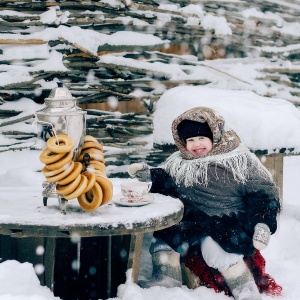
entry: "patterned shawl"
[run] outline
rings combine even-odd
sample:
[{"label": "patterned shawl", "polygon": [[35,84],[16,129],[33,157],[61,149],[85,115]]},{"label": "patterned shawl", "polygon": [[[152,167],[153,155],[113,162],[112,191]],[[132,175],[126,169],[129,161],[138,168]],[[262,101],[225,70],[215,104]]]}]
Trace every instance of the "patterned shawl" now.
[{"label": "patterned shawl", "polygon": [[[166,170],[175,180],[176,184],[183,184],[186,186],[191,186],[197,183],[207,185],[209,180],[207,171],[211,163],[218,164],[228,169],[232,172],[234,179],[239,182],[245,183],[249,177],[250,172],[255,172],[259,176],[272,182],[272,177],[269,171],[265,168],[257,157],[249,151],[247,147],[241,143],[240,139],[234,130],[226,128],[224,118],[210,108],[204,107],[196,107],[185,112],[176,118],[172,124],[172,132],[175,143],[179,150],[170,156],[166,161],[164,166]],[[196,157],[187,151],[185,143],[179,136],[177,130],[179,123],[184,120],[190,120],[203,123],[207,122],[213,134],[213,148],[206,156],[200,157]]]},{"label": "patterned shawl", "polygon": [[177,126],[184,120],[189,120],[203,123],[207,122],[213,134],[213,148],[208,155],[209,156],[227,153],[232,150],[238,147],[241,142],[236,132],[230,129],[225,130],[225,123],[224,118],[211,109],[204,107],[196,107],[185,112],[179,116],[173,121],[172,126],[172,132],[175,143],[185,159],[193,159],[196,157],[187,151],[185,143],[179,136],[177,130]]}]

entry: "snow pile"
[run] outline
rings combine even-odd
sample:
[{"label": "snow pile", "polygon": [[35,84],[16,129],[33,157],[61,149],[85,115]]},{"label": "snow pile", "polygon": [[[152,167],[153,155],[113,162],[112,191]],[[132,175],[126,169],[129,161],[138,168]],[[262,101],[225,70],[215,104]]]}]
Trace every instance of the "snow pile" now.
[{"label": "snow pile", "polygon": [[0,300],[48,300],[61,299],[58,297],[54,297],[52,292],[46,287],[41,286],[33,267],[31,263],[20,263],[16,261],[13,260],[9,261],[5,261],[0,264]]},{"label": "snow pile", "polygon": [[[188,109],[199,106],[204,106],[212,108],[221,114],[230,128],[234,129],[250,149],[257,150],[268,150],[271,152],[284,148],[295,148],[295,151],[300,151],[300,130],[296,130],[300,125],[300,111],[292,104],[286,100],[263,97],[256,94],[250,91],[227,90],[197,86],[182,86],[171,89],[164,93],[157,103],[156,110],[154,114],[154,143],[159,144],[174,144],[171,130],[171,126],[173,119]],[[169,108],[171,103],[172,109]]]}]

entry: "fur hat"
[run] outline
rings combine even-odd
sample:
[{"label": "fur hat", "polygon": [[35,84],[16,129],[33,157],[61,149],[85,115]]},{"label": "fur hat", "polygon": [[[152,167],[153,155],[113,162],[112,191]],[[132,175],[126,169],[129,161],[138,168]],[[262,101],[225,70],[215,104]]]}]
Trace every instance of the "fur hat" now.
[{"label": "fur hat", "polygon": [[177,131],[179,136],[184,142],[189,138],[198,136],[202,136],[210,138],[213,142],[213,135],[211,130],[207,122],[202,123],[200,122],[189,120],[182,120],[177,127]]}]

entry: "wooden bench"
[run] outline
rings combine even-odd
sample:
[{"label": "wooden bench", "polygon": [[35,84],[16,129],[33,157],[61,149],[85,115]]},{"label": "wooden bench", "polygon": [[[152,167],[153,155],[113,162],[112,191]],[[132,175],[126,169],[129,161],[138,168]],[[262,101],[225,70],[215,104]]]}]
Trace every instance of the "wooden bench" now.
[{"label": "wooden bench", "polygon": [[295,152],[294,153],[294,149],[288,149],[282,148],[284,149],[279,149],[278,153],[273,153],[269,154],[265,153],[266,151],[257,150],[254,152],[268,170],[269,170],[273,177],[274,181],[278,187],[280,192],[281,205],[282,204],[283,206],[283,190],[284,176],[283,172],[284,168],[284,158],[290,156],[299,155],[299,153]]}]

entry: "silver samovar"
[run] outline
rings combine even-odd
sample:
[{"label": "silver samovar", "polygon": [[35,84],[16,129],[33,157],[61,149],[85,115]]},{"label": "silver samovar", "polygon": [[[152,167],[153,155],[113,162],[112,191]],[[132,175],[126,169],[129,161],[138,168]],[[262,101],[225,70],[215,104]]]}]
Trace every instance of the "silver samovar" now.
[{"label": "silver samovar", "polygon": [[[43,148],[46,148],[46,141],[52,136],[58,134],[66,134],[72,138],[74,142],[74,150],[73,161],[76,161],[78,157],[84,141],[84,137],[86,133],[86,112],[76,106],[76,98],[72,96],[69,90],[65,87],[64,87],[62,82],[58,82],[58,87],[51,90],[49,97],[44,99],[46,107],[42,110],[36,112],[36,122],[38,125],[38,138],[45,142]],[[66,205],[67,201],[60,195],[56,191],[56,183],[50,183],[46,181],[42,183],[44,189],[42,193],[44,206],[47,206],[47,198],[58,198],[60,208],[62,213],[66,214]]]}]

